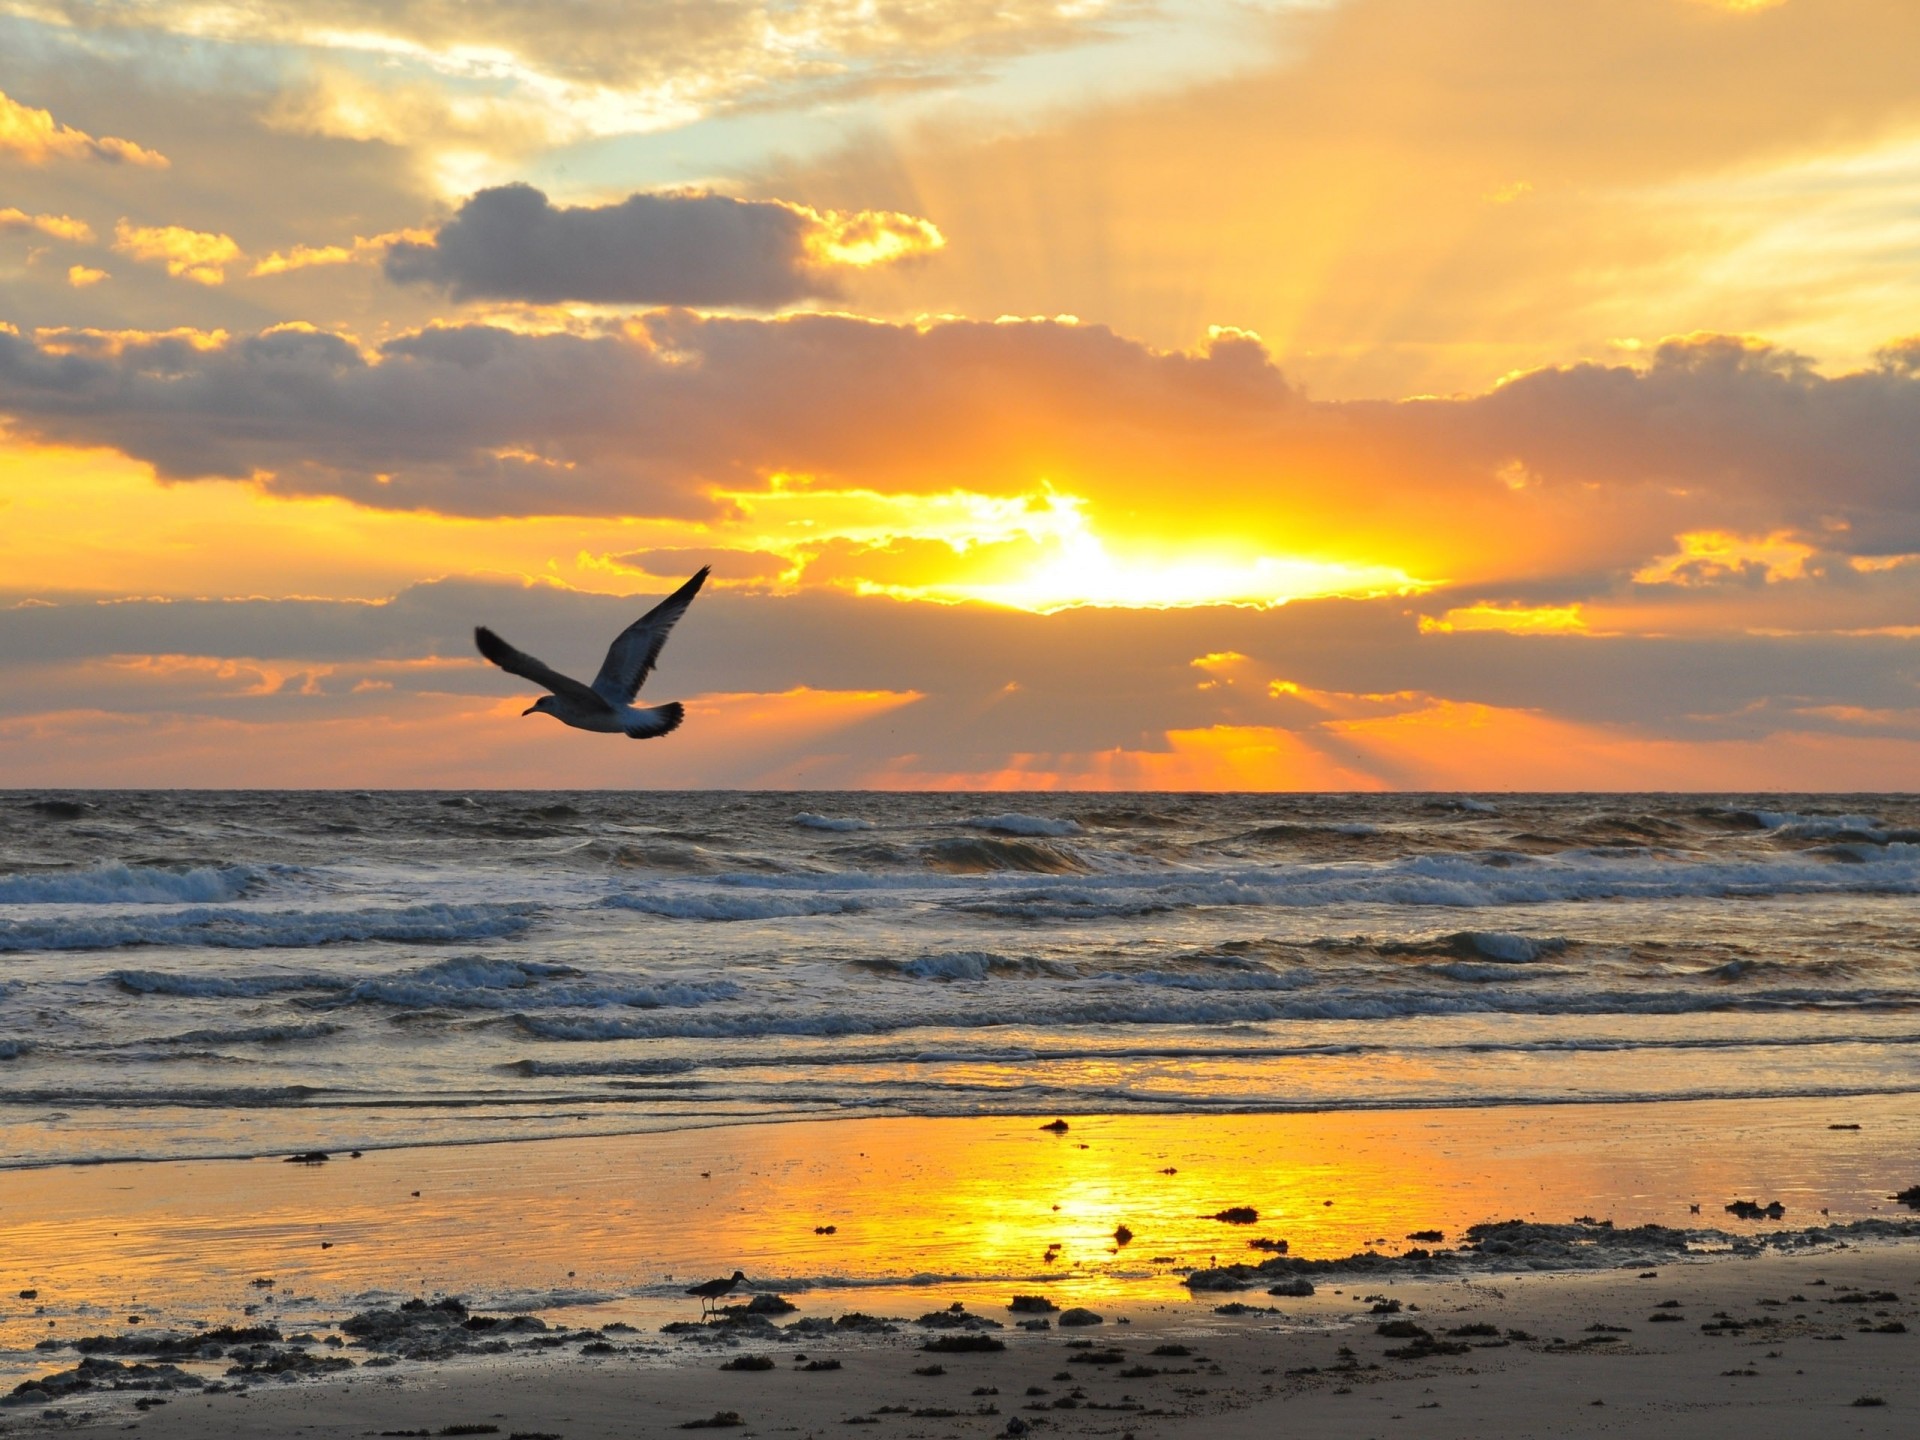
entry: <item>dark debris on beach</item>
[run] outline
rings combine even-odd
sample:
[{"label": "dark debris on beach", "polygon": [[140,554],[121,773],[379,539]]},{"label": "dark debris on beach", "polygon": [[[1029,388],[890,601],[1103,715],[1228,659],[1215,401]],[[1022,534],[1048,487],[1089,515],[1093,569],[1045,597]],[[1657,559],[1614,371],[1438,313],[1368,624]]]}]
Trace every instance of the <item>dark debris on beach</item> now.
[{"label": "dark debris on beach", "polygon": [[1618,1228],[1610,1222],[1583,1217],[1565,1225],[1514,1220],[1468,1226],[1462,1245],[1453,1249],[1412,1248],[1400,1256],[1368,1251],[1337,1258],[1315,1259],[1278,1255],[1253,1265],[1242,1263],[1194,1269],[1183,1283],[1194,1292],[1238,1291],[1274,1285],[1270,1293],[1285,1294],[1276,1282],[1292,1282],[1310,1275],[1447,1275],[1510,1271],[1584,1271],[1621,1268],[1637,1269],[1681,1256],[1726,1253],[1747,1255],[1808,1250],[1866,1239],[1920,1237],[1920,1221],[1870,1220],[1742,1236],[1711,1229],[1684,1230],[1655,1224]]}]

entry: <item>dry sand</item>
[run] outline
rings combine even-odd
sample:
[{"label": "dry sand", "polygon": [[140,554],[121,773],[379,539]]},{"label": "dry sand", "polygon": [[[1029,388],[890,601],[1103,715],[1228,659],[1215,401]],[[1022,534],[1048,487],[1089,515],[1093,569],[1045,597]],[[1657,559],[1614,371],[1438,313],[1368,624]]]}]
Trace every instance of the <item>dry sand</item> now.
[{"label": "dry sand", "polygon": [[[148,1437],[254,1436],[357,1437],[384,1433],[538,1435],[594,1440],[690,1433],[685,1424],[735,1411],[739,1436],[871,1434],[902,1437],[1075,1436],[1569,1436],[1599,1434],[1766,1437],[1914,1434],[1920,1395],[1920,1245],[1891,1243],[1796,1255],[1692,1261],[1639,1271],[1323,1285],[1313,1299],[1269,1299],[1263,1292],[1108,1312],[1102,1325],[1023,1333],[1003,1309],[1001,1331],[933,1330],[907,1323],[893,1333],[744,1342],[612,1332],[613,1353],[583,1355],[578,1341],[545,1352],[357,1370],[345,1378],[255,1383],[241,1393],[172,1392],[141,1413],[131,1392],[48,1417],[38,1407],[0,1411],[4,1434],[130,1429]],[[1390,1356],[1419,1340],[1377,1333],[1399,1320],[1449,1342],[1448,1331],[1473,1326],[1498,1330],[1455,1338],[1463,1353]],[[939,1354],[921,1348],[943,1335],[1001,1338],[1003,1352]],[[1233,1297],[1284,1312],[1223,1318],[1212,1305]],[[722,1363],[747,1354],[773,1358],[768,1371],[722,1371]],[[1380,1295],[1400,1302],[1398,1314],[1373,1313]]]}]

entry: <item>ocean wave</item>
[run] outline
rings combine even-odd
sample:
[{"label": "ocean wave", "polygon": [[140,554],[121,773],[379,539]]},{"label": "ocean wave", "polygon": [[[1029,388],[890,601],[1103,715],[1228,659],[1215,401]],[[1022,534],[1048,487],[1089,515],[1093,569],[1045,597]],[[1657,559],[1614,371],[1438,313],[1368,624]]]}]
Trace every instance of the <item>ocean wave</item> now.
[{"label": "ocean wave", "polygon": [[1463,990],[1210,993],[1203,998],[1138,997],[1118,994],[1097,998],[1056,998],[1038,1005],[1027,996],[999,1005],[984,1003],[951,1010],[881,1013],[868,1009],[825,1008],[784,1011],[770,1007],[640,1016],[579,1016],[516,1012],[514,1024],[538,1038],[563,1041],[885,1035],[911,1030],[1049,1026],[1060,1027],[1260,1024],[1281,1021],[1384,1021],[1467,1015],[1587,1016],[1831,1010],[1920,1010],[1920,991],[1862,993],[1801,988],[1751,992],[1676,990],[1571,993],[1490,987]]},{"label": "ocean wave", "polygon": [[606,907],[626,909],[666,918],[723,922],[860,913],[870,907],[868,901],[844,896],[792,897],[734,893],[702,894],[640,894],[624,893],[610,896],[601,902]]},{"label": "ocean wave", "polygon": [[1319,863],[1167,879],[1163,873],[1096,875],[1060,884],[955,897],[949,905],[964,912],[1021,920],[1125,918],[1169,911],[1213,907],[1309,907],[1359,903],[1452,908],[1475,908],[1626,899],[1685,899],[1827,894],[1920,895],[1920,845],[1889,844],[1864,863],[1840,865],[1817,856],[1728,861],[1692,859],[1677,854],[1576,851],[1546,858],[1505,854],[1423,855],[1376,863]]},{"label": "ocean wave", "polygon": [[0,952],[65,951],[151,945],[228,948],[308,948],[342,943],[378,941],[413,943],[467,941],[515,935],[530,926],[536,907],[523,904],[424,904],[388,909],[369,909],[350,912],[197,908],[156,914],[67,916],[58,918],[0,921]]},{"label": "ocean wave", "polygon": [[990,951],[967,950],[930,953],[907,959],[868,959],[857,962],[860,968],[910,979],[945,981],[981,981],[995,976],[1073,978],[1079,973],[1073,966],[1027,957],[1011,957]]},{"label": "ocean wave", "polygon": [[728,868],[723,859],[702,846],[660,839],[632,840],[618,842],[595,838],[570,848],[570,852],[592,857],[618,869],[658,870],[696,874],[712,874]]},{"label": "ocean wave", "polygon": [[142,865],[131,866],[116,860],[84,869],[0,875],[0,904],[217,904],[241,899],[264,882],[264,872],[249,866],[205,866],[182,869]]},{"label": "ocean wave", "polygon": [[1469,961],[1485,959],[1511,965],[1524,965],[1568,951],[1570,941],[1559,937],[1532,937],[1509,932],[1462,931],[1424,940],[1380,943],[1378,950],[1382,955],[1450,956]]},{"label": "ocean wave", "polygon": [[1064,837],[1082,833],[1082,826],[1073,819],[1039,816],[1016,812],[970,818],[961,823],[973,828],[997,834],[1032,837]]},{"label": "ocean wave", "polygon": [[1838,814],[1735,808],[1706,807],[1696,813],[1699,817],[1724,825],[1765,832],[1765,839],[1845,841],[1879,846],[1894,843],[1913,843],[1920,840],[1920,828],[1890,825],[1883,817],[1854,813]]},{"label": "ocean wave", "polygon": [[1297,991],[1315,983],[1315,976],[1306,969],[1278,972],[1259,967],[1196,968],[1195,969],[1106,971],[1092,977],[1099,980],[1122,982],[1166,989],[1194,991],[1247,992]]},{"label": "ocean wave", "polygon": [[639,1077],[681,1075],[699,1068],[699,1061],[681,1058],[551,1061],[524,1059],[507,1063],[501,1068],[528,1077]]},{"label": "ocean wave", "polygon": [[1540,968],[1508,963],[1493,963],[1466,961],[1452,961],[1420,967],[1422,973],[1438,975],[1450,979],[1467,983],[1489,983],[1522,982],[1543,978]]},{"label": "ocean wave", "polygon": [[239,1109],[301,1106],[334,1092],[322,1087],[296,1084],[279,1086],[203,1086],[181,1087],[135,1086],[120,1088],[75,1086],[8,1091],[6,1098],[8,1103],[113,1109],[138,1106],[158,1106],[200,1109]]},{"label": "ocean wave", "polygon": [[956,874],[983,874],[1006,871],[1040,874],[1075,874],[1088,872],[1093,868],[1082,856],[1066,848],[1035,840],[982,838],[936,840],[925,848],[925,858],[929,868]]},{"label": "ocean wave", "polygon": [[1598,1034],[1535,1038],[1486,1038],[1436,1042],[1279,1040],[1254,1043],[1193,1038],[1131,1039],[1122,1043],[1095,1039],[1087,1043],[995,1044],[987,1040],[887,1043],[860,1047],[736,1049],[703,1054],[698,1060],[682,1057],[515,1061],[502,1068],[530,1076],[576,1077],[671,1076],[690,1071],[860,1069],[951,1065],[1042,1066],[1092,1062],[1104,1066],[1144,1060],[1223,1064],[1395,1054],[1413,1056],[1612,1053],[1798,1049],[1834,1046],[1920,1048],[1920,1032],[1899,1031],[1876,1034],[1849,1029],[1826,1033],[1757,1033],[1657,1036]]},{"label": "ocean wave", "polygon": [[[486,956],[462,956],[391,974],[359,977],[310,973],[271,973],[221,976],[134,970],[115,971],[107,978],[132,994],[176,998],[265,999],[280,995],[295,997],[308,1011],[361,1004],[382,1004],[404,1009],[507,1011],[532,1006],[555,1010],[613,1007],[647,1009],[696,1006],[737,996],[739,985],[727,980],[689,982],[657,980],[618,983],[592,980],[570,965]],[[270,1042],[325,1037],[341,1028],[327,1022],[287,1023],[253,1027],[200,1029],[150,1043],[218,1043]]]},{"label": "ocean wave", "polygon": [[518,1010],[533,1004],[545,1009],[592,1009],[618,1007],[637,1009],[689,1008],[735,997],[740,988],[731,981],[678,982],[668,981],[615,984],[578,979],[581,973],[570,966],[483,957],[445,960],[404,974],[359,980],[340,995],[346,1003],[374,1002],[412,1009]]},{"label": "ocean wave", "polygon": [[1361,823],[1342,824],[1281,821],[1260,826],[1232,837],[1232,844],[1310,844],[1326,840],[1330,837],[1344,839],[1365,839],[1378,837],[1384,833],[1379,826]]},{"label": "ocean wave", "polygon": [[289,992],[336,989],[340,982],[332,976],[313,974],[273,974],[234,976],[185,975],[166,972],[139,970],[119,970],[106,977],[121,988],[134,994],[187,998],[259,998]]},{"label": "ocean wave", "polygon": [[875,822],[857,817],[834,817],[808,812],[801,812],[793,817],[793,824],[800,827],[832,832],[870,831],[876,829]]},{"label": "ocean wave", "polygon": [[1163,811],[1136,807],[1119,806],[1085,811],[1079,817],[1082,824],[1107,829],[1135,829],[1168,830],[1182,828],[1188,823],[1176,816]]},{"label": "ocean wave", "polygon": [[1805,815],[1793,812],[1748,811],[1763,829],[1809,837],[1880,832],[1886,827],[1879,817],[1853,814],[1841,815]]},{"label": "ocean wave", "polygon": [[175,1035],[157,1037],[145,1043],[163,1045],[281,1044],[292,1042],[324,1039],[339,1033],[343,1027],[329,1022],[308,1022],[222,1028],[202,1028]]}]

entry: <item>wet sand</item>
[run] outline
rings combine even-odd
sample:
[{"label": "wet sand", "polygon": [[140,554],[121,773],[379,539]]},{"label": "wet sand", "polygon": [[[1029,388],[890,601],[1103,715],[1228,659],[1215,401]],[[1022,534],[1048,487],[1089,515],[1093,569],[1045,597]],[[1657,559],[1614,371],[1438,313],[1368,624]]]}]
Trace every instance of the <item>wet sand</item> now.
[{"label": "wet sand", "polygon": [[[282,1159],[0,1174],[0,1336],[10,1354],[5,1386],[74,1370],[84,1357],[67,1342],[98,1334],[91,1389],[26,1391],[0,1410],[0,1434],[131,1427],[146,1435],[546,1434],[579,1437],[654,1435],[734,1410],[741,1434],[841,1434],[848,1425],[913,1436],[1070,1435],[1560,1435],[1613,1432],[1740,1436],[1905,1433],[1920,1393],[1920,1217],[1888,1197],[1920,1179],[1920,1108],[1903,1098],[1247,1117],[1073,1117],[1063,1132],[1024,1119],[842,1121],[581,1141],[382,1152],[303,1165]],[[750,1325],[703,1325],[685,1286],[740,1266],[758,1296],[782,1291],[797,1308]],[[182,1362],[193,1381],[104,1367],[171,1363],[141,1345],[218,1326],[273,1326],[280,1338]],[[454,1295],[496,1320],[432,1311],[453,1345],[390,1343],[342,1321]],[[1511,1217],[1547,1223],[1511,1246],[1468,1225]],[[1783,1216],[1742,1219],[1723,1208],[1737,1198],[1781,1202]],[[1002,1351],[925,1351],[955,1335],[1003,1342]],[[850,1311],[890,1318],[886,1331],[831,1323]],[[1014,1294],[1044,1295],[1053,1313],[1010,1313]],[[1062,1328],[1061,1311],[1090,1307],[1105,1323]],[[1384,1258],[1330,1271],[1318,1263],[1362,1252]],[[741,1355],[768,1357],[770,1369],[720,1370]],[[1260,1217],[1244,1226],[1213,1217],[1242,1204]],[[1268,1295],[1306,1277],[1311,1297]]]}]

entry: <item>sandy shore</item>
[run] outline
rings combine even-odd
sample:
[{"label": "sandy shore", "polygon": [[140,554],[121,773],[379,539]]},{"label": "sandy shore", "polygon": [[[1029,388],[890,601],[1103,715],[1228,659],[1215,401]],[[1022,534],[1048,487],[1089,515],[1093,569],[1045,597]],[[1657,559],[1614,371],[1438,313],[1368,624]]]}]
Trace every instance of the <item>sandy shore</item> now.
[{"label": "sandy shore", "polygon": [[[1025,1333],[1003,1308],[1000,1330],[901,1326],[892,1333],[726,1340],[646,1335],[617,1333],[536,1353],[350,1373],[350,1378],[258,1383],[214,1395],[173,1392],[142,1412],[127,1403],[54,1415],[0,1411],[7,1433],[135,1428],[147,1437],[306,1436],[318,1439],[386,1433],[540,1435],[592,1440],[688,1433],[687,1424],[733,1411],[731,1434],[829,1436],[872,1423],[875,1434],[919,1437],[1076,1436],[1555,1436],[1602,1434],[1768,1437],[1912,1434],[1920,1387],[1920,1245],[1838,1248],[1814,1254],[1693,1261],[1642,1271],[1325,1286],[1309,1300],[1242,1297],[1284,1313],[1221,1317],[1207,1301],[1108,1312],[1102,1324]],[[1002,1341],[1004,1350],[946,1353],[926,1349],[946,1337]],[[722,1370],[742,1356],[767,1356],[771,1369]]]},{"label": "sandy shore", "polygon": [[[8,1354],[0,1435],[117,1430],[153,1436],[546,1435],[576,1440],[661,1435],[733,1411],[735,1434],[957,1436],[1573,1435],[1606,1433],[1746,1436],[1909,1433],[1920,1389],[1920,1218],[1887,1198],[1914,1180],[1916,1109],[1907,1098],[1322,1116],[1076,1117],[1064,1133],[1023,1119],[841,1122],[336,1157],[314,1166],[271,1159],[0,1174],[0,1337]],[[764,1314],[704,1325],[685,1285],[740,1264]],[[1737,1196],[1784,1203],[1785,1217],[1741,1219],[1722,1207]],[[1239,1226],[1215,1212],[1227,1204],[1258,1207],[1258,1222]],[[1527,1223],[1497,1235],[1467,1227],[1510,1217]],[[1092,1309],[1100,1324],[1062,1325],[1072,1307]],[[1056,1308],[1010,1311],[1022,1293]]]}]

